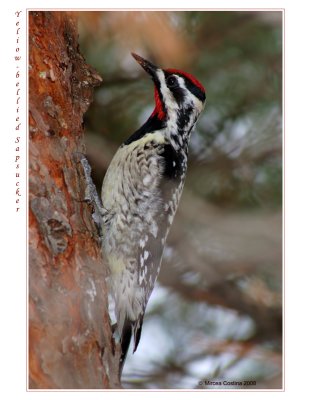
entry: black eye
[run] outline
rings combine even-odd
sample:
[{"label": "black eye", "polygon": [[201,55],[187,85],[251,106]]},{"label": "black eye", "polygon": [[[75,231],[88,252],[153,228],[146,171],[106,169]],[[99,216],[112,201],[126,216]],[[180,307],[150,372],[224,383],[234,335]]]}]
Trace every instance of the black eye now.
[{"label": "black eye", "polygon": [[169,76],[166,81],[167,85],[169,88],[173,88],[178,86],[178,81],[176,77],[174,76]]}]

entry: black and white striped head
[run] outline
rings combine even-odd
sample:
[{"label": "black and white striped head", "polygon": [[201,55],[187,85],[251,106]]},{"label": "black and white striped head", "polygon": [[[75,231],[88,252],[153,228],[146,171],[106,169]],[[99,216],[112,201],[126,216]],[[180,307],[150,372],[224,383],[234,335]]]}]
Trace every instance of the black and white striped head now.
[{"label": "black and white striped head", "polygon": [[204,108],[205,100],[205,90],[203,86],[195,77],[188,73],[175,69],[162,69],[154,65],[136,54],[132,53],[133,57],[145,70],[153,79],[155,90],[155,108],[149,119],[151,121],[169,127],[168,131],[178,136],[181,147],[186,139],[187,140],[189,134],[199,115]]}]

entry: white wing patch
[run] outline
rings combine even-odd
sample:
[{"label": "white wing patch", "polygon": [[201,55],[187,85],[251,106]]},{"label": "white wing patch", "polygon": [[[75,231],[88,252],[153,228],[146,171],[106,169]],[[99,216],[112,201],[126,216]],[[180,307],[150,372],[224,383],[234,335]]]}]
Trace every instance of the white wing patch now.
[{"label": "white wing patch", "polygon": [[143,249],[145,247],[146,241],[145,239],[140,239],[139,242],[139,247]]},{"label": "white wing patch", "polygon": [[143,179],[143,184],[146,186],[148,186],[150,183],[152,179],[151,175],[150,174],[146,175]]}]

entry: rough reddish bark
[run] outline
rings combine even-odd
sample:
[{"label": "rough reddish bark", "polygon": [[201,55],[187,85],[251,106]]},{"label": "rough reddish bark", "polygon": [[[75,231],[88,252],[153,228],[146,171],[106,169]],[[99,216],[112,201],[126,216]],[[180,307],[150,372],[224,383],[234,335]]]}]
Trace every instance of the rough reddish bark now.
[{"label": "rough reddish bark", "polygon": [[33,389],[102,388],[118,387],[118,354],[113,355],[112,335],[107,307],[106,270],[101,254],[97,231],[91,217],[92,206],[85,201],[85,184],[83,171],[76,153],[86,153],[83,141],[83,115],[91,101],[94,86],[98,85],[101,79],[91,67],[86,64],[78,49],[76,22],[72,15],[65,12],[30,12],[29,17],[29,236],[29,387]]}]

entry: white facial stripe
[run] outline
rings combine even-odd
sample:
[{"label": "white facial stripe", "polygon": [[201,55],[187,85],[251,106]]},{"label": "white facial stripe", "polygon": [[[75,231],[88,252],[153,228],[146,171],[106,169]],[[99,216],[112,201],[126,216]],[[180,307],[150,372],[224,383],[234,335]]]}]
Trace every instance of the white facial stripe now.
[{"label": "white facial stripe", "polygon": [[171,111],[175,111],[179,108],[175,100],[173,95],[170,90],[167,86],[166,84],[164,72],[158,68],[157,72],[157,76],[159,80],[160,84],[160,90],[162,95],[165,100],[165,105],[169,114],[170,114]]},{"label": "white facial stripe", "polygon": [[169,117],[167,123],[167,131],[170,132],[174,132],[176,127],[178,105],[175,100],[173,95],[170,90],[166,85],[165,76],[163,71],[159,69],[158,71],[157,69],[157,76],[159,80],[160,84],[160,90],[162,95],[165,100],[165,104]]},{"label": "white facial stripe", "polygon": [[178,77],[179,86],[185,90],[187,94],[186,99],[185,99],[187,104],[193,103],[198,112],[202,112],[201,111],[203,107],[202,102],[194,95],[187,89],[184,79],[180,77]]},{"label": "white facial stripe", "polygon": [[178,81],[180,87],[181,87],[186,90],[187,90],[185,84],[185,82],[183,78],[177,75],[174,75],[174,77],[176,77]]}]

